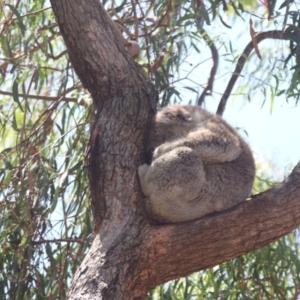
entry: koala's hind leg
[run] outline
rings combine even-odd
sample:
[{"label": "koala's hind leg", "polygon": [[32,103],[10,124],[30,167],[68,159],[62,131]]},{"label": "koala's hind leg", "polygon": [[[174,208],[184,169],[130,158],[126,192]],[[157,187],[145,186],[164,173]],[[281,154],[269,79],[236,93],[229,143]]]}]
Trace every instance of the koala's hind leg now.
[{"label": "koala's hind leg", "polygon": [[[161,156],[152,162],[151,166],[145,165],[139,166],[139,174],[143,192],[148,198],[146,202],[146,209],[149,215],[153,218],[160,221],[176,221],[182,213],[182,209],[185,209],[187,202],[197,198],[205,182],[205,175],[202,163],[192,149],[185,147],[179,147]],[[175,220],[169,220],[170,216]]]}]

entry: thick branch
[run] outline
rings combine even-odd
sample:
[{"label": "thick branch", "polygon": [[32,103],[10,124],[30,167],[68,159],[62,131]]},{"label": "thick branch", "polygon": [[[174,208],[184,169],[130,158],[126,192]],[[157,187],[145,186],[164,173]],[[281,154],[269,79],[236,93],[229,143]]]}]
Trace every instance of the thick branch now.
[{"label": "thick branch", "polygon": [[193,272],[209,268],[257,249],[261,248],[287,234],[300,225],[300,162],[298,164],[288,178],[280,184],[260,194],[228,211],[209,216],[196,221],[172,226],[162,226],[152,227],[145,239],[145,252],[148,257],[144,259],[148,267],[142,266],[143,272],[136,284],[145,284],[146,279],[151,284],[150,288],[172,279],[188,275]]},{"label": "thick branch", "polygon": [[125,87],[129,87],[133,88],[132,76],[138,77],[142,80],[146,81],[146,77],[141,68],[132,60],[117,37],[106,12],[100,2],[96,0],[78,1],[65,1],[53,0],[51,3],[56,16],[60,31],[65,40],[71,61],[76,72],[82,81],[84,87],[89,90],[94,100],[97,107],[102,104],[98,101],[111,101],[110,96],[116,96]]},{"label": "thick branch", "polygon": [[[108,181],[117,182],[117,178],[132,177],[132,186],[125,186],[128,190],[128,196],[133,192],[132,187],[139,188],[136,172],[140,157],[135,153],[144,147],[142,143],[146,136],[141,137],[141,133],[145,132],[151,117],[150,111],[154,112],[156,101],[152,102],[156,94],[153,87],[141,68],[136,64],[126,51],[115,35],[107,14],[98,0],[88,0],[83,2],[79,0],[73,1],[52,0],[51,2],[60,28],[61,33],[65,40],[73,66],[83,84],[89,91],[93,99],[97,113],[93,126],[90,139],[90,148],[88,158],[92,200],[91,200],[95,224],[95,228],[99,229],[100,225],[106,214],[113,214],[115,204],[119,206],[122,186],[119,186],[120,192],[116,197],[117,192]],[[130,208],[125,206],[121,213],[127,217],[131,214],[124,212]],[[128,166],[126,170],[120,168]]]},{"label": "thick branch", "polygon": [[[218,115],[223,115],[227,101],[231,93],[236,81],[240,75],[245,63],[254,47],[252,40],[246,47],[238,60],[235,70],[230,80],[224,93],[223,94],[218,107],[217,112]],[[290,40],[290,38],[284,32],[277,30],[272,30],[274,31],[269,31],[260,33],[256,35],[257,44],[264,40],[269,38],[273,39],[286,40]]]},{"label": "thick branch", "polygon": [[[131,299],[131,294],[137,291],[130,290],[139,262],[143,257],[143,253],[136,253],[143,239],[144,229],[149,226],[143,212],[142,205],[142,197],[136,172],[137,168],[142,162],[144,145],[151,118],[155,111],[157,95],[153,86],[142,70],[129,55],[114,34],[106,13],[99,0],[50,0],[74,68],[84,85],[89,91],[94,101],[95,117],[92,124],[87,161],[91,194],[91,204],[95,225],[95,240],[88,254],[73,279],[69,294],[70,299],[93,299]],[[140,287],[139,294],[145,295],[146,290]]]}]

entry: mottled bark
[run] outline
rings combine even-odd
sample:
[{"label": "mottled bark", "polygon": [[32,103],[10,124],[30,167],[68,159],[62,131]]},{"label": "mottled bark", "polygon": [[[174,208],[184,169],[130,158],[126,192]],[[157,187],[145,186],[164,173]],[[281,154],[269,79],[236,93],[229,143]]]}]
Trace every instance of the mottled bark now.
[{"label": "mottled bark", "polygon": [[116,39],[103,8],[98,0],[50,0],[74,67],[78,75],[93,97],[96,112],[92,128],[89,147],[88,165],[91,194],[91,206],[95,222],[95,239],[89,252],[74,277],[69,293],[69,299],[144,299],[148,291],[160,283],[207,268],[259,248],[289,232],[300,224],[300,164],[284,183],[228,211],[191,222],[169,226],[152,226],[145,215],[142,204],[142,197],[136,172],[138,165],[144,162],[143,146],[149,127],[149,122],[154,112],[157,96],[152,85],[141,69],[131,58]]}]

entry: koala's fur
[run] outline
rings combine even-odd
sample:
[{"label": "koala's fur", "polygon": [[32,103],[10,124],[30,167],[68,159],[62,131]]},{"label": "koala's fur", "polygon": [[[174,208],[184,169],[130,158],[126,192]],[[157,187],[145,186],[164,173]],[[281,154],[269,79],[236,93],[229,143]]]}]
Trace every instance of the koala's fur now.
[{"label": "koala's fur", "polygon": [[148,164],[144,164],[139,167],[138,172],[143,193],[147,197],[144,202],[148,216],[160,223],[175,223],[187,221],[199,218],[210,213],[225,210],[245,200],[251,191],[255,174],[255,166],[251,151],[246,143],[233,128],[218,116],[212,114],[198,107],[174,105],[163,109],[154,117],[147,145]]}]

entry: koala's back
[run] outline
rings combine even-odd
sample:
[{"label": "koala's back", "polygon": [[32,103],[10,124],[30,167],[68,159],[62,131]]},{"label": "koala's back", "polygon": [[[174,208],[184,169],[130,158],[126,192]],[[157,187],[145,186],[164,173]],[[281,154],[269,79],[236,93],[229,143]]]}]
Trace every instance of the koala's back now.
[{"label": "koala's back", "polygon": [[[191,178],[185,181],[184,194],[177,197],[172,194],[170,198],[167,193],[161,197],[156,197],[152,198],[151,217],[160,223],[177,223],[197,219],[209,214],[226,210],[239,203],[245,201],[251,192],[255,175],[255,166],[252,154],[247,144],[241,140],[243,150],[239,156],[234,160],[220,163],[203,163],[204,179],[196,182]],[[186,201],[187,197],[192,196],[192,191],[196,190],[197,186],[199,186],[196,197],[191,197]],[[177,176],[174,172],[172,176]]]},{"label": "koala's back", "polygon": [[251,150],[250,150],[248,145],[240,138],[240,142],[242,150],[241,154],[234,160],[227,162],[212,164],[204,164],[204,168],[206,176],[206,187],[203,189],[206,196],[200,194],[198,198],[201,202],[201,198],[209,196],[208,200],[215,204],[214,205],[217,211],[226,209],[232,206],[233,200],[234,198],[236,204],[245,200],[249,195],[252,188],[255,175],[255,165]]}]

